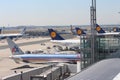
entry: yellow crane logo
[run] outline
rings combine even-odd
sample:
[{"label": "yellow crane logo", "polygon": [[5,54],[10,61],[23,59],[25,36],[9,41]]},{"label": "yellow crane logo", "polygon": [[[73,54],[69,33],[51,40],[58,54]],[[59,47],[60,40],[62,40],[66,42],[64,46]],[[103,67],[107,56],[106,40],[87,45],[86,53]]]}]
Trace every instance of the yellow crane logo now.
[{"label": "yellow crane logo", "polygon": [[82,34],[82,30],[77,30],[77,34],[80,35]]},{"label": "yellow crane logo", "polygon": [[51,32],[51,37],[54,38],[56,37],[56,32]]},{"label": "yellow crane logo", "polygon": [[97,28],[96,26],[96,30],[99,31],[102,29],[98,26]]}]

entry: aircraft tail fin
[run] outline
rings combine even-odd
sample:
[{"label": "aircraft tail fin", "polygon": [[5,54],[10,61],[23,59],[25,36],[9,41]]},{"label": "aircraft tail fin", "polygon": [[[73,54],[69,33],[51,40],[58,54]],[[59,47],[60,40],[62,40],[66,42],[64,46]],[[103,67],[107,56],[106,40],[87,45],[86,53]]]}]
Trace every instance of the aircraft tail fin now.
[{"label": "aircraft tail fin", "polygon": [[52,40],[64,40],[64,38],[60,36],[57,32],[52,29],[48,29],[50,36]]},{"label": "aircraft tail fin", "polygon": [[25,34],[26,28],[27,27],[24,27],[21,32],[21,34]]},{"label": "aircraft tail fin", "polygon": [[2,34],[2,29],[0,29],[0,34]]},{"label": "aircraft tail fin", "polygon": [[13,41],[9,38],[7,38],[8,45],[13,55],[17,55],[24,54],[24,53]]},{"label": "aircraft tail fin", "polygon": [[77,35],[79,35],[79,36],[83,34],[86,34],[83,30],[77,27],[75,28],[76,30]]},{"label": "aircraft tail fin", "polygon": [[96,25],[96,31],[99,33],[105,33],[105,32],[97,23]]}]

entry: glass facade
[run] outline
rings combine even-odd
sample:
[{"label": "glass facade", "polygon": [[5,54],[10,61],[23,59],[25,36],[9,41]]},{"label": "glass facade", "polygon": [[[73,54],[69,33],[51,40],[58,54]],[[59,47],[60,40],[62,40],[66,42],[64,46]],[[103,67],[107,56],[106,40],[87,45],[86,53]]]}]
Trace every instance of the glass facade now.
[{"label": "glass facade", "polygon": [[[95,62],[99,61],[103,59],[110,58],[117,56],[117,54],[115,54],[119,51],[120,45],[120,36],[114,36],[110,35],[112,36],[95,36],[95,46],[94,44],[95,48],[94,46],[95,51],[94,58]],[[93,57],[91,57],[92,53],[91,52],[91,36],[81,36],[80,39],[81,43],[80,47],[81,53],[81,69],[83,69],[87,67],[92,64],[93,64],[91,61]]]}]

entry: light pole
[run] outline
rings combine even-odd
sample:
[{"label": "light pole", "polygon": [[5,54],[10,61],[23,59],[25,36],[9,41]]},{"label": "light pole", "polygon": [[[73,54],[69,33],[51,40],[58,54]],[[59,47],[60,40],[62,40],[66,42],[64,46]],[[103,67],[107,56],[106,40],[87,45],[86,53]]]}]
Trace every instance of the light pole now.
[{"label": "light pole", "polygon": [[90,12],[91,20],[90,18],[91,22],[91,63],[93,64],[95,61],[95,34],[96,20],[96,0],[92,0],[92,6],[90,8]]},{"label": "light pole", "polygon": [[[120,14],[120,12],[117,13]],[[118,22],[118,24],[119,24],[119,23]]]}]

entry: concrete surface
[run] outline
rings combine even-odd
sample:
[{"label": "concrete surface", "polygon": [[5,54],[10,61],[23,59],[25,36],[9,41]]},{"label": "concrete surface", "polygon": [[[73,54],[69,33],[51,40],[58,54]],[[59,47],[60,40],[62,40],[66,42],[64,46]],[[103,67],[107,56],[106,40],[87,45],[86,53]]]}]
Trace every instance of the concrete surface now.
[{"label": "concrete surface", "polygon": [[[9,59],[9,57],[11,54],[10,49],[8,48],[4,48],[6,49],[0,49],[0,79],[3,77],[10,75],[16,72],[13,71],[16,71],[18,73],[22,71],[24,72],[25,71],[30,69],[32,68],[28,68],[14,69],[20,67],[24,65],[30,65],[32,67],[36,67],[34,68],[39,67],[43,67],[47,65],[48,64],[17,64],[11,59]],[[44,46],[45,45],[41,45],[41,43],[34,44],[28,43],[32,45],[25,45],[27,46],[23,45],[25,46],[20,46],[20,48],[24,51],[31,50],[29,51],[39,50],[39,49],[43,50],[47,52],[49,51],[50,53],[50,50],[47,50],[47,47],[52,47],[52,43],[51,43],[48,41],[43,43],[47,44]],[[14,42],[17,44],[20,43],[32,42],[44,40],[48,39],[49,38],[45,38],[39,37],[41,38],[37,38],[25,39],[20,39]],[[5,46],[6,45],[7,47],[7,43],[5,39],[4,44],[2,40],[0,43],[0,47]]]}]

